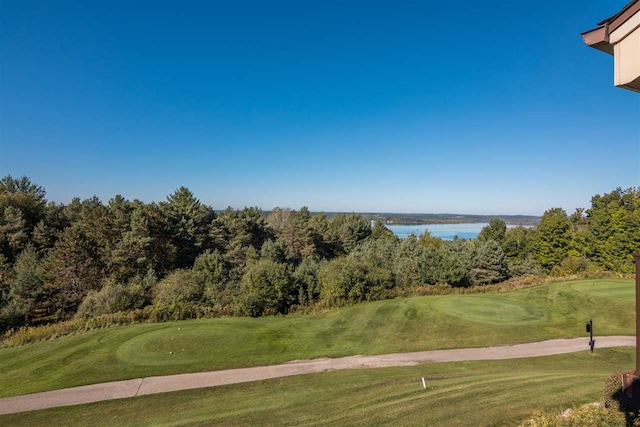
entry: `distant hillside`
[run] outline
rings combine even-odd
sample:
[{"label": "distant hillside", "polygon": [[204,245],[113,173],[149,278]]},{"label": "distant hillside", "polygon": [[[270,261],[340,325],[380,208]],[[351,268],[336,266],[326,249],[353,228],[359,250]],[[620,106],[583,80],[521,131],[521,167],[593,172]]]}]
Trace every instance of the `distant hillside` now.
[{"label": "distant hillside", "polygon": [[518,215],[472,215],[450,214],[428,214],[412,213],[408,214],[400,213],[360,213],[369,220],[381,221],[386,224],[441,224],[464,223],[479,223],[488,222],[494,218],[500,218],[509,225],[536,226],[540,221],[540,217],[536,216]]}]

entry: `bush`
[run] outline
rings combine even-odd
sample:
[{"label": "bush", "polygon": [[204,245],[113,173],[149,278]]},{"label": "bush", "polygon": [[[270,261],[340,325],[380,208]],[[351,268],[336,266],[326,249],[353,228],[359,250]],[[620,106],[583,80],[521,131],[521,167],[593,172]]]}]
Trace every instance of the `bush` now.
[{"label": "bush", "polygon": [[145,317],[154,322],[175,321],[179,320],[194,319],[209,317],[213,317],[219,313],[219,309],[193,303],[182,302],[178,303],[160,303],[162,302],[144,308]]},{"label": "bush", "polygon": [[196,282],[190,270],[176,270],[164,279],[157,283],[153,290],[153,304],[165,306],[175,304],[195,303],[201,300],[204,290],[204,284]]},{"label": "bush", "polygon": [[618,371],[608,377],[605,381],[603,389],[603,395],[604,403],[607,408],[620,408],[622,404],[622,376],[631,371]]},{"label": "bush", "polygon": [[538,276],[543,274],[543,268],[531,257],[526,258],[514,260],[509,262],[509,272],[512,277],[529,276],[529,275]]},{"label": "bush", "polygon": [[145,304],[144,291],[140,283],[136,283],[127,285],[118,283],[107,283],[103,288],[98,291],[90,291],[79,306],[76,316],[85,318],[126,311],[142,308]]},{"label": "bush", "polygon": [[561,276],[565,276],[569,275],[578,274],[587,270],[589,265],[586,257],[582,256],[568,256],[557,266],[553,267],[552,271],[552,275]]},{"label": "bush", "polygon": [[575,410],[569,410],[560,415],[557,415],[541,412],[534,414],[533,418],[521,424],[522,427],[592,427],[623,426],[628,425],[623,414],[608,409],[596,404],[589,404],[581,407]]},{"label": "bush", "polygon": [[285,264],[265,259],[252,263],[247,267],[246,271],[241,280],[241,296],[239,299],[239,303],[245,314],[253,317],[265,315],[282,314],[286,314],[290,306],[295,302],[297,290]]},{"label": "bush", "polygon": [[81,332],[109,327],[115,325],[123,325],[128,324],[139,323],[149,318],[145,310],[134,310],[127,313],[122,312],[102,315],[94,318],[77,318],[70,320],[39,326],[24,326],[18,329],[13,329],[6,332],[2,337],[0,343],[0,347],[9,347],[23,345],[28,343],[42,341]]}]

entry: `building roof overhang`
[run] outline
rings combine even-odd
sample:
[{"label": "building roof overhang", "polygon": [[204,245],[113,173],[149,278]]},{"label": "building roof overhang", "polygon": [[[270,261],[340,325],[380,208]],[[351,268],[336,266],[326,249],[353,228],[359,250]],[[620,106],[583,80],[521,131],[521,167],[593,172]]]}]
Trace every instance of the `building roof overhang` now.
[{"label": "building roof overhang", "polygon": [[614,59],[614,85],[620,87],[634,91],[640,92],[640,0],[633,0],[627,4],[616,14],[600,22],[597,27],[581,34],[584,41],[589,46],[612,55]]},{"label": "building roof overhang", "polygon": [[633,17],[635,14],[640,12],[640,0],[633,0],[626,5],[616,14],[598,23],[598,27],[582,33],[583,40],[588,45],[602,51],[613,55],[613,47],[610,41],[610,35]]}]

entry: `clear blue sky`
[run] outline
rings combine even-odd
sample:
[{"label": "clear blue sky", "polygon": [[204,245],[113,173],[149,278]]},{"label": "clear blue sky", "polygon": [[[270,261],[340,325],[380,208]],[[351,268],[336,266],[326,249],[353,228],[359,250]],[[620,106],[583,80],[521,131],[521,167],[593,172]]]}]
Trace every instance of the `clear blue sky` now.
[{"label": "clear blue sky", "polygon": [[247,1],[2,0],[0,10],[0,175],[27,176],[47,190],[47,199],[62,203],[95,195],[105,202],[117,194],[147,202],[160,201],[184,184],[203,202],[216,208],[258,206],[264,209],[308,206],[310,210],[540,215],[550,207],[589,208],[591,196],[640,184],[640,94],[613,87],[613,57],[584,46],[580,34],[619,10],[627,0],[457,1]]}]

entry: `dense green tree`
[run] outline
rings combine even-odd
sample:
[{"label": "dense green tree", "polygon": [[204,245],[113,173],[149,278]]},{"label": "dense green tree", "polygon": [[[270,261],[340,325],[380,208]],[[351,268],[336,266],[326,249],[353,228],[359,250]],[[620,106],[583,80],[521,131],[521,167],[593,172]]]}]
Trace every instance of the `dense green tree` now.
[{"label": "dense green tree", "polygon": [[297,304],[305,306],[317,302],[320,298],[320,286],[318,282],[318,273],[324,264],[324,261],[319,261],[309,258],[305,258],[295,269],[292,275],[292,278],[298,291],[297,300]]},{"label": "dense green tree", "polygon": [[571,241],[569,245],[568,255],[572,257],[578,257],[586,260],[586,255],[588,252],[588,224],[584,208],[579,208],[574,211],[574,213],[568,217],[571,225]]},{"label": "dense green tree", "polygon": [[420,282],[427,284],[433,284],[444,283],[454,286],[467,286],[472,283],[470,276],[474,251],[472,242],[461,239],[455,239],[452,241],[444,242],[442,249],[431,245],[425,248],[420,259],[419,270]]},{"label": "dense green tree", "polygon": [[141,280],[137,278],[126,284],[113,281],[109,281],[99,290],[93,290],[89,292],[80,305],[76,314],[77,317],[96,317],[105,314],[130,311],[136,309],[141,308],[146,304],[145,291]]},{"label": "dense green tree", "polygon": [[376,300],[388,298],[389,290],[394,287],[393,272],[393,262],[397,244],[397,239],[387,238],[382,238],[376,239],[368,238],[355,248],[349,256],[354,257],[358,263],[364,266],[366,276],[365,293],[364,300]]},{"label": "dense green tree", "polygon": [[587,257],[599,267],[609,270],[628,272],[633,272],[633,253],[640,251],[640,188],[631,188],[624,190],[619,188],[603,196],[597,195],[592,198],[592,206],[587,211],[588,232],[585,237],[588,246]]},{"label": "dense green tree", "polygon": [[248,259],[256,256],[256,252],[260,251],[264,242],[272,237],[272,232],[266,223],[261,210],[255,207],[238,210],[228,208],[214,219],[211,225],[210,234],[213,244],[224,256],[226,262],[242,276],[245,264]]},{"label": "dense green tree", "polygon": [[7,259],[14,260],[26,246],[29,240],[29,232],[26,221],[23,216],[22,212],[19,208],[12,206],[6,206],[0,217],[0,248]]},{"label": "dense green tree", "polygon": [[20,178],[12,178],[9,174],[0,180],[0,215],[8,207],[12,207],[20,211],[25,222],[25,229],[29,235],[37,223],[42,220],[45,212],[46,202],[45,196],[46,192],[42,187],[32,183],[25,175]]},{"label": "dense green tree", "polygon": [[536,259],[541,266],[547,270],[551,270],[555,266],[559,264],[567,255],[571,239],[571,225],[566,213],[562,208],[554,208],[545,212],[535,232],[534,251]]},{"label": "dense green tree", "polygon": [[520,226],[517,227],[506,229],[505,237],[502,243],[502,247],[505,254],[509,260],[523,260],[532,256],[535,239],[535,230],[531,228]]},{"label": "dense green tree", "polygon": [[143,256],[136,259],[140,269],[150,267],[161,277],[169,273],[177,268],[178,249],[175,243],[173,236],[174,229],[170,219],[166,214],[166,209],[164,206],[154,203],[143,205],[135,209],[131,218],[131,241]]},{"label": "dense green tree", "polygon": [[176,253],[175,266],[179,268],[186,268],[192,266],[195,259],[199,253],[211,246],[208,244],[209,236],[209,227],[215,216],[213,209],[203,204],[194,196],[192,192],[185,187],[181,187],[168,197],[166,207],[172,230],[172,235],[177,252]]},{"label": "dense green tree", "polygon": [[80,204],[80,219],[73,225],[81,227],[87,238],[95,243],[98,255],[103,265],[109,270],[110,258],[111,252],[120,236],[113,236],[109,213],[107,209],[98,197],[94,196],[84,200]]},{"label": "dense green tree", "polygon": [[99,250],[97,244],[87,236],[82,227],[77,224],[66,229],[47,258],[44,265],[45,289],[48,294],[49,309],[59,317],[65,317],[74,313],[88,292],[92,290],[97,290],[101,288],[104,275],[104,266],[99,255]]},{"label": "dense green tree", "polygon": [[198,283],[194,278],[191,270],[178,269],[174,271],[157,283],[152,291],[154,305],[172,305],[198,302],[202,299],[204,292],[204,287],[202,283]]},{"label": "dense green tree", "polygon": [[124,281],[131,277],[141,274],[150,268],[154,267],[152,260],[153,256],[153,252],[152,248],[154,240],[152,236],[149,224],[149,220],[145,214],[145,210],[143,206],[137,206],[129,216],[129,225],[123,226],[123,230],[119,240],[111,251],[109,262],[111,275],[118,281]]},{"label": "dense green tree", "polygon": [[425,248],[433,247],[434,248],[439,249],[443,248],[445,244],[443,239],[436,237],[432,236],[431,232],[429,230],[425,230],[423,234],[418,238],[418,243]]},{"label": "dense green tree", "polygon": [[527,276],[535,276],[544,274],[544,270],[534,258],[531,254],[530,256],[523,259],[516,259],[508,261],[509,272],[510,276],[514,277]]},{"label": "dense green tree", "polygon": [[499,218],[493,218],[487,226],[483,227],[478,236],[477,239],[480,242],[485,242],[491,240],[496,242],[501,245],[505,239],[506,234],[507,226],[505,221]]},{"label": "dense green tree", "polygon": [[351,214],[337,214],[331,219],[330,223],[331,233],[336,236],[337,250],[342,253],[347,254],[353,250],[357,245],[371,234],[371,227],[369,222],[362,216],[358,214],[353,213]]},{"label": "dense green tree", "polygon": [[33,317],[35,312],[43,303],[46,296],[44,288],[42,265],[37,253],[32,246],[28,246],[19,256],[14,267],[14,280],[10,287],[8,296],[14,305],[15,310],[21,314],[25,321],[30,321]]},{"label": "dense green tree", "polygon": [[46,203],[44,190],[24,178],[6,177],[0,181],[0,330],[40,321],[42,315],[63,318],[73,315],[92,316],[153,305],[179,316],[210,304],[223,312],[256,315],[285,313],[297,305],[341,305],[390,297],[394,290],[443,283],[455,286],[486,285],[514,276],[549,272],[565,276],[596,268],[622,272],[633,272],[633,253],[640,250],[640,190],[632,188],[594,196],[590,210],[578,209],[570,216],[558,208],[547,211],[536,228],[507,228],[503,220],[493,219],[474,241],[459,239],[445,241],[426,233],[400,240],[381,223],[373,224],[358,214],[312,215],[305,206],[299,210],[276,208],[265,218],[260,208],[230,209],[217,215],[183,186],[161,203],[131,202],[117,195],[105,206],[97,197],[81,200],[75,197],[68,206]]},{"label": "dense green tree", "polygon": [[81,221],[82,217],[83,206],[82,202],[79,197],[74,197],[68,205],[64,206],[63,212],[64,218],[64,222],[69,225],[77,223]]},{"label": "dense green tree", "polygon": [[283,225],[278,235],[285,243],[287,250],[287,257],[292,263],[297,264],[304,258],[316,256],[316,250],[313,230],[309,224],[311,216],[307,208],[303,207],[298,211],[292,211]]},{"label": "dense green tree", "polygon": [[248,265],[241,282],[241,294],[240,301],[241,307],[246,314],[252,316],[270,315],[280,313],[287,313],[289,308],[294,302],[296,298],[296,289],[285,264],[279,263],[269,260],[259,260]]},{"label": "dense green tree", "polygon": [[204,288],[204,299],[212,304],[226,305],[231,303],[235,295],[229,293],[227,287],[229,280],[229,268],[222,255],[218,250],[207,250],[196,258],[192,270],[192,275],[194,280]]},{"label": "dense green tree", "polygon": [[407,288],[421,285],[420,274],[420,261],[425,250],[424,246],[419,244],[416,236],[411,235],[399,242],[393,255],[393,265],[392,269],[396,286],[400,288]]},{"label": "dense green tree", "polygon": [[475,285],[483,285],[501,282],[507,279],[509,274],[506,257],[500,246],[496,241],[490,239],[483,241],[477,242],[474,249],[473,264],[471,275],[471,282]]},{"label": "dense green tree", "polygon": [[46,255],[53,247],[57,239],[59,231],[49,225],[42,219],[36,226],[33,231],[31,242],[36,249],[38,253],[42,255]]},{"label": "dense green tree", "polygon": [[33,231],[31,242],[41,257],[47,255],[53,247],[64,229],[70,225],[70,223],[64,213],[65,209],[65,205],[58,205],[51,201],[46,207],[43,219],[38,222]]},{"label": "dense green tree", "polygon": [[261,248],[260,253],[260,259],[268,259],[280,263],[286,263],[288,259],[288,250],[286,242],[281,238],[279,237],[274,240],[269,240],[265,241]]},{"label": "dense green tree", "polygon": [[309,226],[314,242],[315,252],[320,259],[329,259],[334,257],[337,250],[338,250],[337,237],[331,225],[331,222],[325,213],[321,213],[312,216],[309,221]]},{"label": "dense green tree", "polygon": [[381,221],[375,221],[373,226],[371,230],[371,238],[376,239],[384,238],[388,238],[394,240],[398,240],[394,233],[386,227]]},{"label": "dense green tree", "polygon": [[378,266],[391,271],[393,267],[394,256],[398,242],[396,239],[389,239],[385,238],[377,239],[370,238],[361,242],[352,252],[353,256],[370,266]]},{"label": "dense green tree", "polygon": [[361,254],[352,253],[347,256],[337,258],[323,265],[318,274],[318,280],[321,291],[321,299],[330,305],[335,306],[357,303],[368,300],[384,299],[389,297],[389,291],[393,285],[393,278],[390,270],[379,265],[372,259],[363,258]]},{"label": "dense green tree", "polygon": [[332,260],[325,264],[318,272],[318,281],[320,285],[321,295],[321,299],[331,306],[341,306],[363,301],[364,297],[363,293],[366,286],[366,272],[364,266],[358,262],[354,257],[344,256]]}]

